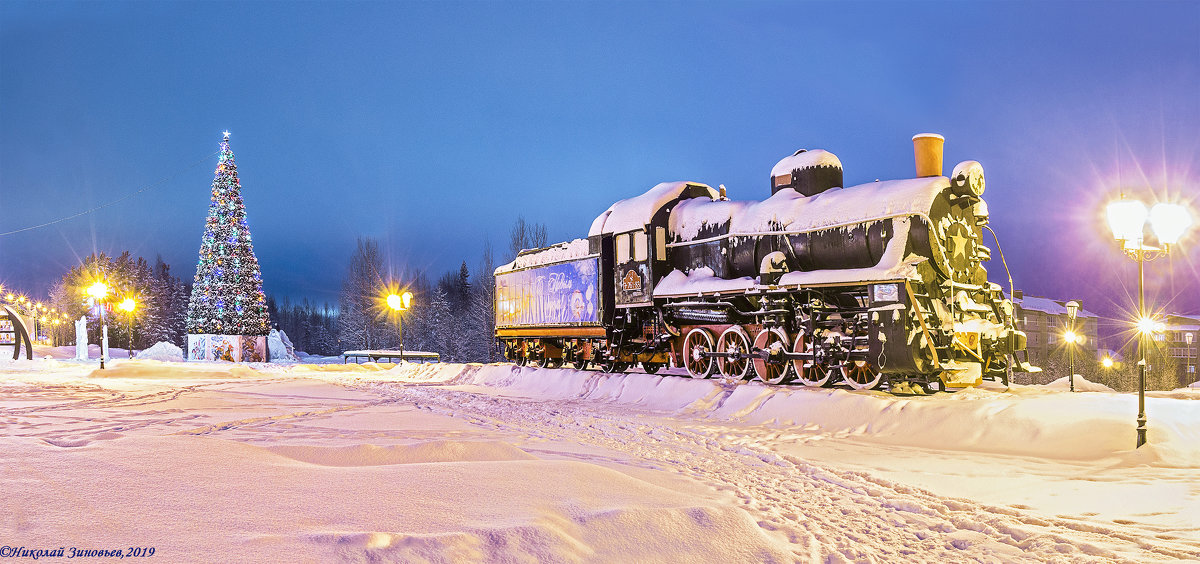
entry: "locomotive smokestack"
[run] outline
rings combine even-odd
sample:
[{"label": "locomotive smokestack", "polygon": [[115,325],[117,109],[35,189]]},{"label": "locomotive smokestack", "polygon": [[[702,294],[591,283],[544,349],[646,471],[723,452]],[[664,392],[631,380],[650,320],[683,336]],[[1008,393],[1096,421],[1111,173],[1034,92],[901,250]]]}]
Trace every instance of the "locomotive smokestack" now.
[{"label": "locomotive smokestack", "polygon": [[771,174],[771,189],[772,195],[784,188],[792,188],[797,192],[805,196],[813,196],[829,189],[843,186],[843,174],[841,162],[834,154],[818,149],[809,151],[802,149],[779,161],[773,168]]},{"label": "locomotive smokestack", "polygon": [[923,133],[913,136],[914,151],[917,177],[933,177],[942,175],[944,137],[938,134],[930,133]]}]

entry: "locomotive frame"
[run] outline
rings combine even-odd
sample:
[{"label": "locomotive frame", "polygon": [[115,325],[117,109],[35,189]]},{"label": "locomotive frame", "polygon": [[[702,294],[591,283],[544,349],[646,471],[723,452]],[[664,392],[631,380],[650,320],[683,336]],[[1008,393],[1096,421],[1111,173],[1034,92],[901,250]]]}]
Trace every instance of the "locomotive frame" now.
[{"label": "locomotive frame", "polygon": [[[1031,369],[1014,356],[1025,347],[1025,334],[1015,329],[1012,306],[997,284],[988,282],[984,265],[992,256],[982,237],[988,221],[982,166],[971,160],[959,164],[948,178],[941,175],[940,142],[935,156],[924,155],[916,136],[918,163],[936,157],[936,170],[919,177],[842,188],[841,162],[823,150],[800,151],[780,161],[771,172],[772,196],[761,202],[732,202],[720,191],[696,182],[661,183],[640,196],[617,202],[593,221],[588,238],[521,252],[513,262],[497,268],[496,338],[508,359],[522,365],[587,367],[594,363],[607,372],[623,372],[638,362],[651,374],[672,363],[696,378],[757,379],[770,384],[798,383],[815,388],[843,384],[859,390],[886,387],[898,393],[955,389],[979,384],[984,378],[1008,381],[1012,371]],[[573,276],[560,271],[585,262],[596,265],[586,275]]]}]

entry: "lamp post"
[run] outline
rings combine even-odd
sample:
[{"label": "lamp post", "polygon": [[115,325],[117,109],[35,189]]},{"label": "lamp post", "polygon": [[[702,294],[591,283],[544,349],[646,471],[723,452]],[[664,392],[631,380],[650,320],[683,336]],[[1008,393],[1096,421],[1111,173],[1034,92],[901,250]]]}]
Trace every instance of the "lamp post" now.
[{"label": "lamp post", "polygon": [[102,303],[108,292],[108,287],[102,281],[97,281],[86,289],[86,293],[94,302],[100,313],[102,324],[102,336],[100,362],[100,369],[105,369],[105,358],[106,348],[104,344],[107,342],[107,329],[105,311]]},{"label": "lamp post", "polygon": [[1186,346],[1185,353],[1185,365],[1186,363],[1185,371],[1186,379],[1191,379],[1192,370],[1191,357],[1193,339],[1194,335],[1190,332],[1184,333],[1184,338]]},{"label": "lamp post", "polygon": [[134,312],[137,306],[136,300],[126,297],[118,306],[118,308],[126,312],[128,317],[129,329],[129,335],[128,356],[131,360],[133,357],[132,349],[134,326]]},{"label": "lamp post", "polygon": [[1076,317],[1080,304],[1073,300],[1065,304],[1069,321],[1069,327],[1064,335],[1064,339],[1067,343],[1068,348],[1069,368],[1069,391],[1074,393],[1074,352],[1075,344],[1081,340],[1076,331]]},{"label": "lamp post", "polygon": [[[1115,239],[1120,243],[1124,254],[1138,263],[1138,315],[1139,385],[1136,446],[1140,447],[1146,443],[1145,385],[1146,369],[1145,349],[1147,345],[1147,337],[1154,328],[1154,323],[1147,315],[1145,307],[1144,274],[1144,262],[1169,254],[1170,246],[1177,243],[1192,222],[1186,209],[1179,204],[1158,203],[1148,212],[1145,205],[1137,200],[1128,200],[1122,195],[1120,199],[1109,204],[1107,208],[1107,219]],[[1144,236],[1147,226],[1152,229],[1162,247],[1147,246]]]},{"label": "lamp post", "polygon": [[412,292],[405,291],[400,294],[391,293],[386,299],[388,306],[397,312],[398,326],[398,332],[400,336],[400,348],[401,362],[405,361],[404,360],[403,327],[402,322],[403,312],[410,308],[412,297]]}]

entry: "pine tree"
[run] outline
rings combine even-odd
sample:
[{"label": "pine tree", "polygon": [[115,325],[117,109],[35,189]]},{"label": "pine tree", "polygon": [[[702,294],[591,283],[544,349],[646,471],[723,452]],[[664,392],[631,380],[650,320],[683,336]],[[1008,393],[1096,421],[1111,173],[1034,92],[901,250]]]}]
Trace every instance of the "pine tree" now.
[{"label": "pine tree", "polygon": [[220,147],[220,158],[212,185],[212,197],[199,255],[199,259],[187,313],[187,332],[191,334],[266,335],[270,328],[259,264],[254,254],[234,158],[226,132]]}]

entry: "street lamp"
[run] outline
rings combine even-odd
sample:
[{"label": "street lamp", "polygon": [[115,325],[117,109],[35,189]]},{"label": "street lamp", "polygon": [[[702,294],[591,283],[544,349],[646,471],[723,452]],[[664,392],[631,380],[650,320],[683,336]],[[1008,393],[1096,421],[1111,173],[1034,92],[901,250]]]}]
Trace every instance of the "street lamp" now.
[{"label": "street lamp", "polygon": [[86,289],[85,292],[93,300],[100,312],[102,324],[102,336],[100,362],[100,369],[105,369],[105,356],[106,348],[103,344],[107,342],[107,329],[105,311],[102,305],[102,301],[108,295],[108,287],[102,281],[97,281]]},{"label": "street lamp", "polygon": [[403,326],[402,324],[403,312],[409,309],[413,295],[408,290],[400,294],[393,293],[388,295],[386,300],[388,306],[397,312],[398,326],[398,332],[400,336],[400,349],[401,363],[404,359]]},{"label": "street lamp", "polygon": [[[1169,254],[1170,246],[1177,243],[1192,222],[1186,209],[1181,205],[1169,203],[1158,203],[1149,212],[1141,201],[1125,199],[1123,193],[1120,199],[1109,204],[1107,208],[1107,219],[1115,239],[1120,243],[1124,253],[1138,263],[1138,315],[1139,387],[1137,425],[1137,448],[1146,443],[1146,419],[1144,398],[1146,369],[1145,349],[1147,345],[1147,336],[1155,327],[1147,315],[1145,307],[1144,274],[1144,262]],[[1146,246],[1144,235],[1148,223],[1162,247]]]},{"label": "street lamp", "polygon": [[1114,363],[1113,359],[1109,356],[1105,356],[1101,361],[1103,368],[1109,369],[1113,367]]},{"label": "street lamp", "polygon": [[1190,332],[1184,333],[1184,338],[1186,346],[1185,353],[1185,364],[1186,362],[1185,374],[1190,374],[1185,378],[1191,379],[1190,375],[1193,371],[1191,360],[1192,344],[1194,335]]},{"label": "street lamp", "polygon": [[127,313],[129,325],[129,342],[128,355],[131,360],[133,358],[132,347],[133,342],[134,320],[134,311],[138,305],[133,298],[126,297],[118,306],[118,308]]},{"label": "street lamp", "polygon": [[1065,304],[1069,321],[1069,327],[1064,335],[1064,339],[1067,343],[1068,348],[1069,366],[1069,382],[1070,386],[1069,391],[1075,392],[1073,380],[1075,372],[1074,367],[1074,352],[1075,344],[1081,340],[1075,330],[1076,318],[1080,304],[1073,300]]}]

